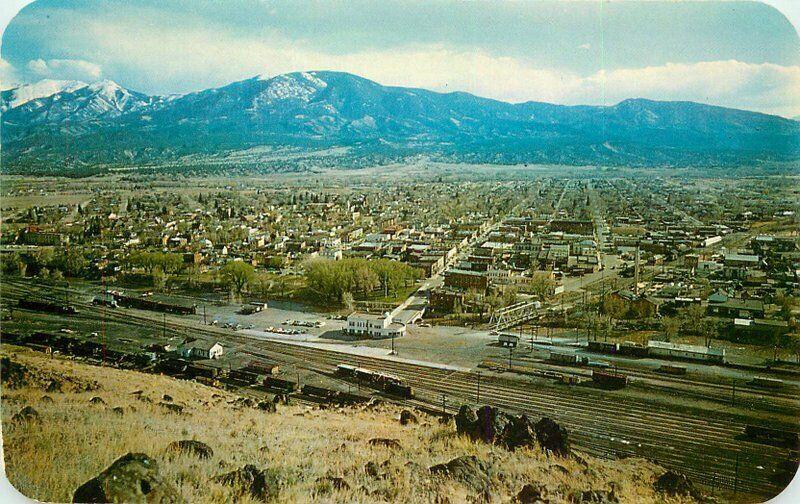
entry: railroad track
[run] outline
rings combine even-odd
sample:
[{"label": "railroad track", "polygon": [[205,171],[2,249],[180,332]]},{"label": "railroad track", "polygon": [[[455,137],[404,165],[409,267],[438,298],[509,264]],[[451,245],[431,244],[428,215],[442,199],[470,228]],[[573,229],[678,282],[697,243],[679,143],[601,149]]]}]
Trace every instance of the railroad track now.
[{"label": "railroad track", "polygon": [[[531,383],[444,369],[413,363],[363,356],[272,340],[259,340],[220,329],[187,322],[164,321],[160,315],[147,316],[131,311],[105,309],[75,299],[71,302],[83,310],[79,316],[94,315],[98,321],[103,317],[110,321],[160,328],[164,326],[177,333],[189,335],[213,335],[220,340],[247,348],[248,353],[278,360],[299,359],[310,369],[320,372],[333,369],[337,364],[347,363],[398,375],[414,387],[420,400],[435,406],[440,405],[442,395],[446,396],[451,408],[464,404],[490,404],[506,410],[526,413],[535,418],[549,416],[566,426],[576,447],[590,454],[605,457],[640,456],[654,460],[665,467],[681,471],[701,483],[767,496],[777,494],[782,489],[771,481],[772,470],[789,455],[789,450],[736,440],[746,423],[730,414],[705,410],[675,411],[645,400],[622,397],[614,393],[571,389],[565,386],[535,386]],[[27,295],[34,286],[23,282],[9,285],[4,283],[4,290]]]}]

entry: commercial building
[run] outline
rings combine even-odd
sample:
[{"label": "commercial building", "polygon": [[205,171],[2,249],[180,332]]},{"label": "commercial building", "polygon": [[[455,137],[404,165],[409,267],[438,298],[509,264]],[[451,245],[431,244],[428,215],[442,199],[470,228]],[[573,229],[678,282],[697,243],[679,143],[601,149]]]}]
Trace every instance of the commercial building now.
[{"label": "commercial building", "polygon": [[403,324],[394,322],[389,314],[371,314],[359,312],[353,312],[347,318],[347,324],[345,331],[347,334],[377,338],[400,337],[405,335],[407,327]]}]

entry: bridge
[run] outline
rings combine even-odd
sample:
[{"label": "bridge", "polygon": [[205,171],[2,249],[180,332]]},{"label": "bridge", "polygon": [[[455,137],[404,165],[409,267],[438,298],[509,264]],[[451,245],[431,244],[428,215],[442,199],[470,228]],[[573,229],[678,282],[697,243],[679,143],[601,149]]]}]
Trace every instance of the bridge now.
[{"label": "bridge", "polygon": [[515,326],[528,321],[536,317],[540,314],[541,307],[541,303],[537,301],[530,301],[526,302],[519,302],[494,312],[489,322],[495,324],[495,330],[498,332]]}]

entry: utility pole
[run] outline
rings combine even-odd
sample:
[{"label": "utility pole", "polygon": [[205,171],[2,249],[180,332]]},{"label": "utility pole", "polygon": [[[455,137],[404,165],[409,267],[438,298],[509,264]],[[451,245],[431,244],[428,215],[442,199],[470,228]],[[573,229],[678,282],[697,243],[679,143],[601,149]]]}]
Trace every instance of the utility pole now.
[{"label": "utility pole", "polygon": [[512,360],[513,350],[513,346],[510,344],[508,348],[509,348],[509,353],[508,368],[509,372],[511,371],[512,367]]},{"label": "utility pole", "polygon": [[446,402],[447,398],[445,394],[442,394],[442,413],[445,414],[446,414]]},{"label": "utility pole", "polygon": [[207,325],[206,310],[206,306],[204,303],[203,308],[203,321],[204,325]]}]

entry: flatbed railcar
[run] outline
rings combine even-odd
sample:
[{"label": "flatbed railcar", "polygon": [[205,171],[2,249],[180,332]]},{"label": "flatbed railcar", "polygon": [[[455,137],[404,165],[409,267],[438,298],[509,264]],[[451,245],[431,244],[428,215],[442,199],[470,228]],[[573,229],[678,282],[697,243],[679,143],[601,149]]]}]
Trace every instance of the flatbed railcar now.
[{"label": "flatbed railcar", "polygon": [[74,306],[47,301],[23,298],[18,301],[18,307],[24,309],[47,312],[50,313],[65,314],[69,315],[78,313],[78,310]]}]

